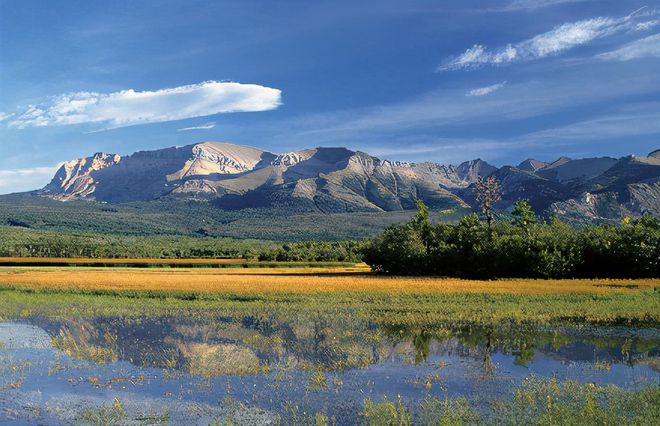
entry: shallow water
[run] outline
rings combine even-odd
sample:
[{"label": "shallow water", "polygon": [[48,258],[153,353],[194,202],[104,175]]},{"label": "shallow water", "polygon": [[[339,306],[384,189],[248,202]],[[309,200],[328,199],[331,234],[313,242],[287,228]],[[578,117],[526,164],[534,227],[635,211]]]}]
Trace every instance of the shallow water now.
[{"label": "shallow water", "polygon": [[288,424],[322,411],[339,424],[357,424],[366,399],[381,402],[384,396],[414,406],[428,396],[448,397],[465,396],[477,407],[486,408],[491,400],[511,398],[523,379],[531,377],[567,379],[600,385],[612,384],[631,391],[660,383],[660,330],[617,327],[543,328],[528,329],[464,328],[441,325],[430,330],[379,326],[369,321],[338,317],[299,318],[272,320],[252,318],[150,318],[131,319],[100,317],[64,321],[41,318],[28,318],[0,323],[0,424],[60,424],[111,418],[119,412],[123,423],[207,424],[232,417],[235,424]]}]

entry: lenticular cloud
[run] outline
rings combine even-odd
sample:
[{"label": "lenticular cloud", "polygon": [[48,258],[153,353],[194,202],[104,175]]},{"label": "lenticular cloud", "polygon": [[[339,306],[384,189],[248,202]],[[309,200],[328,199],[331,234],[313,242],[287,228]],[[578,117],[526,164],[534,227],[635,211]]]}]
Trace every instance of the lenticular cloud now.
[{"label": "lenticular cloud", "polygon": [[10,126],[17,128],[90,123],[102,123],[111,128],[123,127],[132,125],[170,121],[223,113],[265,111],[274,109],[281,105],[281,90],[253,84],[244,84],[233,82],[206,81],[202,83],[152,91],[137,91],[130,89],[106,94],[93,92],[77,92],[56,96],[43,105],[31,105],[19,114],[10,122]]}]

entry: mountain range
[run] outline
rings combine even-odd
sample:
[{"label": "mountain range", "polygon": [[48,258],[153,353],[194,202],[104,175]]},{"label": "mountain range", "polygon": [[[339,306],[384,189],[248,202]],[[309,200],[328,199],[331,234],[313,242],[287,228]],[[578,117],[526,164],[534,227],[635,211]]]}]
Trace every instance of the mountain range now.
[{"label": "mountain range", "polygon": [[281,154],[272,153],[255,148],[219,142],[204,142],[185,146],[139,152],[126,156],[98,153],[90,157],[70,161],[61,166],[49,184],[36,194],[58,200],[92,200],[108,203],[160,200],[200,201],[224,210],[258,208],[329,213],[397,211],[413,209],[418,198],[435,210],[477,208],[475,183],[479,177],[495,176],[502,186],[502,199],[495,207],[506,211],[519,199],[528,199],[539,214],[555,214],[575,220],[617,220],[626,215],[635,216],[647,212],[660,217],[660,149],[643,157],[629,156],[617,159],[608,157],[575,159],[562,157],[551,163],[528,159],[515,166],[496,167],[478,159],[455,166],[427,162],[415,163],[383,160],[368,154],[343,148],[316,148]]}]

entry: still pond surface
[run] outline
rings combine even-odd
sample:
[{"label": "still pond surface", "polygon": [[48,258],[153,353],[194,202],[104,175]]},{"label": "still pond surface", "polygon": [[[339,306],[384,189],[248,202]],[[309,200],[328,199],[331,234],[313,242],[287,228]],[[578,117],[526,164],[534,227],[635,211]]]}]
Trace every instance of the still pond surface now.
[{"label": "still pond surface", "polygon": [[439,326],[429,330],[377,325],[367,320],[322,317],[270,321],[253,317],[183,318],[131,318],[99,317],[69,320],[29,317],[0,323],[0,424],[56,424],[116,422],[130,424],[223,424],[230,419],[235,424],[286,424],[315,422],[321,414],[336,424],[359,424],[366,400],[383,401],[383,397],[415,407],[424,399],[466,397],[477,410],[485,410],[493,400],[512,398],[516,388],[528,378],[555,378],[599,385],[612,384],[630,391],[660,384],[660,330],[620,327],[490,328]]}]

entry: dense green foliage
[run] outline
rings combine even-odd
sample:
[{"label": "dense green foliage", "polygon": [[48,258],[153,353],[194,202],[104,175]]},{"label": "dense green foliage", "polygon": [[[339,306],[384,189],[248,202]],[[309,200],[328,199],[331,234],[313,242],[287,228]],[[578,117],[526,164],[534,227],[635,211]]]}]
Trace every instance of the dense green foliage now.
[{"label": "dense green foliage", "polygon": [[516,389],[514,399],[492,401],[488,410],[478,410],[466,397],[452,398],[438,398],[429,396],[420,403],[416,410],[417,415],[415,420],[411,414],[411,410],[400,400],[395,403],[386,399],[376,404],[369,399],[365,400],[362,416],[364,425],[372,426],[407,426],[415,424],[428,425],[475,425],[486,424],[509,425],[646,425],[656,424],[660,410],[660,388],[655,385],[639,391],[627,391],[615,386],[597,386],[593,384],[583,384],[573,381],[546,380],[533,378],[526,380]]},{"label": "dense green foliage", "polygon": [[576,228],[554,219],[547,223],[539,223],[525,203],[519,203],[514,210],[514,220],[510,223],[502,221],[495,223],[491,233],[476,214],[466,216],[457,224],[442,223],[434,225],[430,223],[427,210],[422,205],[413,221],[389,227],[366,248],[364,259],[376,272],[403,275],[435,275],[474,278],[518,277],[532,278],[621,277],[633,278],[660,277],[660,221],[647,215],[635,221],[626,221],[619,226],[598,225]]},{"label": "dense green foliage", "polygon": [[12,227],[0,227],[0,257],[26,257],[99,258],[144,258],[167,259],[232,258],[287,261],[328,261],[359,262],[361,258],[361,250],[365,243],[348,241],[281,243],[258,240],[240,240],[228,238],[172,236],[127,236],[84,233],[80,234],[42,231]]},{"label": "dense green foliage", "polygon": [[269,251],[262,251],[259,255],[259,260],[264,261],[312,261],[321,262],[328,261],[351,262],[357,263],[362,261],[362,252],[368,242],[358,241],[344,241],[328,242],[310,241],[308,242],[290,243],[284,244]]}]

